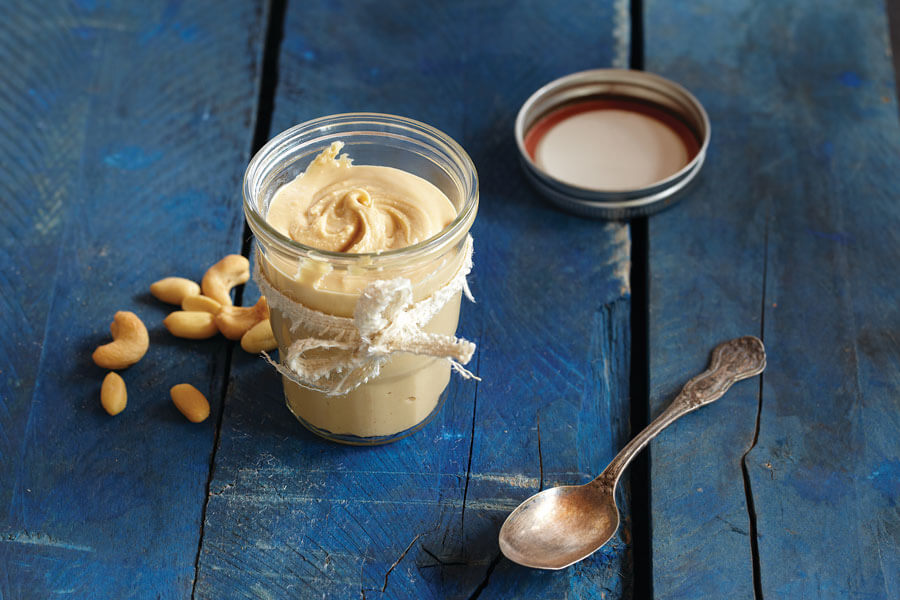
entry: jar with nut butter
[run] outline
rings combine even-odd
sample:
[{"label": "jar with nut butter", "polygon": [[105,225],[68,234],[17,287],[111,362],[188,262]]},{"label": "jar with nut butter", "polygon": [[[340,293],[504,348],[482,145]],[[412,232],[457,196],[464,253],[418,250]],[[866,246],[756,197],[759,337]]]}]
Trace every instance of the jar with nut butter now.
[{"label": "jar with nut butter", "polygon": [[474,346],[455,337],[465,276],[471,265],[472,240],[468,234],[478,207],[478,179],[472,160],[454,140],[428,125],[403,117],[369,113],[327,116],[295,126],[272,139],[250,161],[243,182],[244,212],[256,239],[257,281],[269,300],[273,330],[278,344],[287,407],[306,428],[331,441],[369,446],[394,441],[420,429],[440,411],[454,367],[464,375],[470,375],[460,363],[467,360]]}]

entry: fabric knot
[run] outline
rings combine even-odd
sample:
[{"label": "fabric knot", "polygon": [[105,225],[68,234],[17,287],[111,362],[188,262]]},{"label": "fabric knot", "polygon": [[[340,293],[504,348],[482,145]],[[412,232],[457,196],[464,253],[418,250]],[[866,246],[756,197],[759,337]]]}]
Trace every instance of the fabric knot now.
[{"label": "fabric knot", "polygon": [[359,298],[354,313],[354,320],[362,339],[372,344],[389,329],[396,335],[400,333],[405,323],[409,318],[409,307],[412,301],[412,287],[410,281],[404,278],[399,278],[392,280],[378,280],[368,285]]},{"label": "fabric knot", "polygon": [[304,332],[304,336],[291,343],[278,364],[264,353],[265,358],[283,375],[299,385],[331,395],[345,394],[375,377],[391,355],[402,352],[445,359],[465,378],[479,379],[463,367],[471,359],[476,347],[472,342],[452,336],[425,332],[424,327],[458,292],[463,291],[471,298],[465,279],[472,266],[472,238],[467,237],[463,263],[450,281],[427,298],[417,303],[413,302],[412,282],[405,278],[373,281],[363,290],[356,304],[353,318],[338,317],[310,309],[286,296],[272,286],[260,269],[261,256],[257,256],[254,277],[272,309],[281,311],[292,333]]},{"label": "fabric knot", "polygon": [[403,352],[447,358],[466,365],[476,349],[473,343],[454,337],[428,333],[421,328],[426,324],[417,320],[416,307],[412,303],[412,284],[405,277],[392,280],[374,282],[365,289],[358,302],[354,315],[354,320],[361,339],[360,349],[369,356],[389,355],[394,352]]}]

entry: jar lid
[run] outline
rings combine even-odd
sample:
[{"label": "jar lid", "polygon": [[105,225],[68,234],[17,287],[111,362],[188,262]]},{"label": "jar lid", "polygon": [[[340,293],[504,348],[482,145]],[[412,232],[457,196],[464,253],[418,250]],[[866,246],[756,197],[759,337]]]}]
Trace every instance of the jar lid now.
[{"label": "jar lid", "polygon": [[575,73],[550,82],[535,92],[521,107],[515,123],[515,136],[525,173],[539,192],[563,209],[582,215],[607,219],[625,219],[654,213],[673,203],[698,173],[704,161],[710,137],[709,119],[702,105],[691,93],[676,83],[648,72],[620,69],[597,69]]}]

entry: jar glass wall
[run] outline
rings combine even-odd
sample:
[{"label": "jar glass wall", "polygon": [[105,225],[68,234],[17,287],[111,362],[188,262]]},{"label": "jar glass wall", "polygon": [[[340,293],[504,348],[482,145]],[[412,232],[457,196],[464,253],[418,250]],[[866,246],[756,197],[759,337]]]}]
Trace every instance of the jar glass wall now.
[{"label": "jar glass wall", "polygon": [[[352,317],[360,293],[370,282],[401,277],[411,280],[414,301],[422,300],[451,281],[466,258],[468,233],[478,209],[478,183],[475,168],[465,151],[448,136],[429,126],[410,119],[390,115],[359,113],[324,117],[295,126],[272,139],[252,159],[245,174],[243,188],[245,215],[256,239],[257,257],[263,275],[277,291],[308,308],[340,317]],[[334,142],[341,142],[354,164],[392,167],[417,175],[440,189],[456,208],[457,217],[437,235],[413,246],[376,253],[355,254],[325,251],[301,244],[276,231],[265,219],[276,190],[305,171],[312,160]],[[381,369],[380,375],[346,394],[333,397],[283,379],[287,406],[306,428],[325,438],[351,444],[375,444],[398,440],[426,424],[440,409],[450,377],[450,363],[440,358],[396,353]],[[423,329],[428,332],[454,336],[458,322],[460,299],[458,293]],[[306,335],[302,327],[292,332],[288,318],[273,305],[271,313],[272,326],[282,355],[293,341]]]}]

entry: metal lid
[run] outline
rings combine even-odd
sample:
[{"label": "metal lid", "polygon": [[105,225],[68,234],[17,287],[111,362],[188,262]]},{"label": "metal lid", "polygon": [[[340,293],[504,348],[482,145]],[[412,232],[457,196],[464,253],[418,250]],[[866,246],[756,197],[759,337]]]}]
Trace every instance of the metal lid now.
[{"label": "metal lid", "polygon": [[625,219],[654,213],[673,203],[698,173],[704,161],[710,137],[709,119],[700,102],[682,86],[652,73],[619,69],[598,69],[575,73],[550,82],[535,92],[521,107],[515,123],[515,135],[523,167],[532,184],[547,198],[564,209],[581,215],[609,219]]}]

